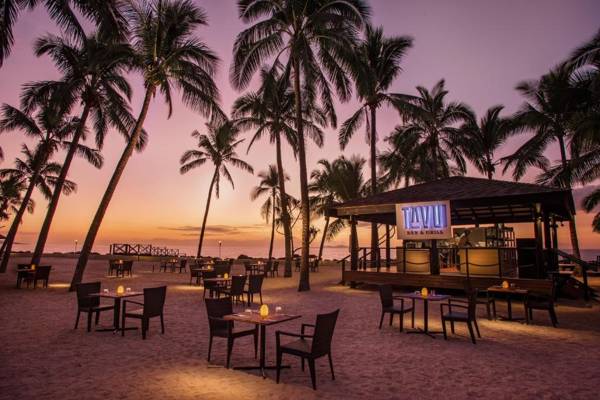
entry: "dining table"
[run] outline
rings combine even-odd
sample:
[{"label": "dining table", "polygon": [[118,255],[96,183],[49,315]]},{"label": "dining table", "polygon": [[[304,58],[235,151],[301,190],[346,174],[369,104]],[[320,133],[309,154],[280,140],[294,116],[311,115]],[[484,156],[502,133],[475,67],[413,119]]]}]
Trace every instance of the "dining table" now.
[{"label": "dining table", "polygon": [[502,285],[495,285],[487,288],[488,296],[497,298],[500,294],[506,299],[507,305],[507,310],[508,316],[503,316],[501,315],[497,316],[494,312],[494,320],[498,317],[502,320],[507,321],[521,321],[525,320],[525,317],[514,317],[512,310],[512,302],[513,298],[517,297],[526,298],[530,292],[528,290],[514,286],[503,287]]},{"label": "dining table", "polygon": [[18,268],[16,269],[17,273],[17,279],[16,288],[20,289],[22,280],[35,273],[35,268],[28,267],[30,268]]},{"label": "dining table", "polygon": [[[301,318],[301,315],[277,313],[271,314],[265,317],[261,316],[258,311],[252,310],[254,311],[230,314],[223,317],[224,320],[246,323],[253,324],[259,327],[259,365],[255,365],[235,367],[233,369],[244,370],[259,370],[262,377],[266,378],[266,370],[276,369],[276,365],[266,365],[266,328],[269,326],[282,323]],[[280,368],[289,368],[289,364],[284,366]]]},{"label": "dining table", "polygon": [[[120,317],[122,305],[122,301],[127,298],[141,296],[143,296],[143,292],[139,291],[126,291],[122,293],[118,293],[115,291],[105,291],[97,293],[93,293],[88,296],[92,297],[96,297],[112,299],[114,302],[114,308],[113,327],[109,328],[99,328],[95,331],[109,331],[115,333],[121,331],[120,322]],[[138,328],[136,327],[129,327],[124,330],[133,330]]]},{"label": "dining table", "polygon": [[406,298],[414,300],[419,300],[423,302],[423,328],[410,329],[405,332],[409,333],[424,334],[432,338],[435,338],[434,334],[442,334],[442,331],[431,331],[429,328],[428,318],[429,314],[429,302],[432,301],[437,302],[446,300],[450,299],[450,295],[434,294],[428,294],[425,296],[420,293],[422,292],[416,292],[414,293],[408,293],[395,296],[393,298]]}]

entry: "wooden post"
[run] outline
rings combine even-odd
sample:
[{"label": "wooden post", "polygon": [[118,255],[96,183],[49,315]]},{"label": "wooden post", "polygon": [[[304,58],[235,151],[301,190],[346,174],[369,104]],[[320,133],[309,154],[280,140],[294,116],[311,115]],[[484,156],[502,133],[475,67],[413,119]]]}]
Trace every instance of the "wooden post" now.
[{"label": "wooden post", "polygon": [[350,238],[350,267],[352,271],[356,271],[358,268],[358,252],[357,241],[356,222],[352,216],[350,222],[351,227]]},{"label": "wooden post", "polygon": [[390,227],[387,223],[385,227],[386,236],[386,240],[385,244],[386,248],[385,252],[386,256],[386,267],[389,271],[391,264],[391,259],[390,261],[391,255],[391,250],[390,245],[391,241],[390,234]]},{"label": "wooden post", "polygon": [[430,258],[430,274],[433,275],[439,275],[440,273],[439,257],[439,253],[437,245],[437,240],[433,239],[432,241],[431,239]]},{"label": "wooden post", "polygon": [[557,270],[558,266],[554,262],[554,253],[551,251],[552,247],[552,240],[550,231],[551,225],[551,216],[544,212],[543,228],[544,238],[544,249],[545,259],[548,270]]},{"label": "wooden post", "polygon": [[536,246],[535,250],[536,266],[536,277],[540,278],[544,277],[545,273],[544,262],[542,230],[542,221],[541,206],[538,202],[533,206],[535,207],[534,222],[534,233]]}]

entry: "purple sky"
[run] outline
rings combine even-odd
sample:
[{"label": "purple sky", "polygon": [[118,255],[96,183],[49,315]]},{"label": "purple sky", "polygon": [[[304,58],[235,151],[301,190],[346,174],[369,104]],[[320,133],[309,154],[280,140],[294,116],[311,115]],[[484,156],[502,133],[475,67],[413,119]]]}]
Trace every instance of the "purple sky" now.
[{"label": "purple sky", "polygon": [[[415,85],[430,87],[440,79],[445,77],[450,100],[465,101],[480,115],[491,105],[504,104],[506,113],[514,112],[523,101],[513,87],[521,80],[537,78],[566,57],[574,48],[590,38],[599,28],[600,2],[596,0],[463,1],[372,1],[373,24],[383,25],[385,34],[411,35],[415,41],[403,64],[404,71],[391,90],[413,94]],[[192,246],[197,236],[196,231],[163,229],[199,225],[212,169],[208,166],[183,176],[178,174],[178,161],[181,154],[195,144],[188,134],[194,129],[203,129],[204,120],[177,102],[172,119],[166,120],[166,107],[158,100],[153,103],[145,126],[151,137],[146,151],[131,160],[108,212],[97,242],[102,252],[108,242],[121,240],[166,243],[178,246]],[[79,193],[63,200],[59,207],[49,244],[58,247],[77,239],[81,242],[123,145],[121,137],[110,134],[105,147],[105,166],[100,172],[77,160],[70,177],[79,183]],[[268,231],[261,220],[258,208],[261,203],[249,201],[249,191],[259,181],[246,173],[235,171],[236,191],[223,185],[221,198],[213,203],[209,221],[214,227],[208,238],[209,246],[222,238],[241,245],[264,245],[268,237]],[[11,55],[0,70],[0,102],[17,105],[21,83],[32,80],[57,78],[57,73],[46,58],[36,59],[31,50],[33,41],[47,31],[57,32],[41,6],[32,13],[23,13],[15,28],[16,44]],[[238,94],[230,86],[228,76],[233,40],[244,25],[237,19],[235,1],[197,1],[207,11],[210,26],[200,30],[199,35],[222,59],[217,79],[222,95],[223,109],[228,110]],[[321,150],[310,144],[308,152],[308,165],[311,170],[320,158],[333,158],[340,154],[336,131],[328,130],[325,145]],[[29,247],[42,221],[45,202],[37,196],[38,208],[33,216],[27,216],[18,240],[24,243],[23,248]],[[239,151],[259,172],[274,162],[274,150],[266,143],[259,143],[248,156],[243,148]],[[12,162],[23,140],[22,134],[15,132],[0,135],[0,142],[6,154],[5,166]],[[378,115],[379,138],[385,137],[398,122],[397,115],[390,109],[381,109]],[[345,151],[347,155],[359,153],[367,158],[364,131],[360,130]],[[298,194],[297,164],[288,150],[285,164],[292,178],[289,188],[293,194]],[[593,247],[594,238],[588,229],[590,218],[580,213],[579,218],[584,247]],[[353,101],[336,107],[340,124],[358,107]],[[139,77],[132,76],[135,97],[132,107],[137,114],[142,93]],[[509,143],[499,155],[511,153],[522,138]],[[346,235],[341,235],[336,243],[347,244]]]}]

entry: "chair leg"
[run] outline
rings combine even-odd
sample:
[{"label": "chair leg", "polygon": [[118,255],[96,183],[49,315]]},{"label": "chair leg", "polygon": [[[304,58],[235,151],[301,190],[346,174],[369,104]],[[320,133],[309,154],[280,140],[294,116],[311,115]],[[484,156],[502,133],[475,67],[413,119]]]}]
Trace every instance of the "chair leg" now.
[{"label": "chair leg", "polygon": [[404,331],[403,330],[404,313],[403,311],[401,314],[400,312],[400,332]]},{"label": "chair leg", "polygon": [[451,333],[454,334],[455,334],[455,325],[453,320],[450,321],[451,329]]},{"label": "chair leg", "polygon": [[207,362],[210,362],[211,353],[212,347],[213,337],[211,334],[209,337],[209,342],[208,353]]},{"label": "chair leg", "polygon": [[80,311],[78,308],[77,314],[76,321],[74,329],[76,330],[78,327],[78,325],[80,317]]},{"label": "chair leg", "polygon": [[146,339],[146,335],[148,328],[148,322],[150,322],[146,319],[142,319],[142,336],[144,340]]},{"label": "chair leg", "polygon": [[87,317],[87,332],[90,332],[91,330],[91,326],[92,322],[93,312],[89,311],[88,310]]},{"label": "chair leg", "polygon": [[467,324],[471,338],[473,344],[476,344],[476,341],[475,336],[473,330],[473,326],[472,328],[471,322],[467,322]]},{"label": "chair leg", "polygon": [[233,347],[233,342],[234,342],[232,338],[228,338],[227,349],[227,355],[226,368],[229,369],[230,364],[230,360]]},{"label": "chair leg", "polygon": [[549,312],[551,320],[553,327],[556,327],[558,323],[558,322],[555,310],[554,311],[554,307],[550,307],[549,310]]},{"label": "chair leg", "polygon": [[254,344],[255,356],[255,360],[258,356],[258,339],[259,339],[258,335],[258,331],[256,328],[254,335]]},{"label": "chair leg", "polygon": [[262,292],[263,291],[259,292],[260,302],[262,306],[263,303]]},{"label": "chair leg", "polygon": [[389,326],[392,326],[393,322],[393,317],[394,315],[391,311],[389,321]]},{"label": "chair leg", "polygon": [[95,325],[98,325],[100,316],[100,311],[97,311],[95,317]]},{"label": "chair leg", "polygon": [[164,318],[162,313],[160,316],[161,329],[161,333],[163,334],[165,333],[164,322]]},{"label": "chair leg", "polygon": [[490,320],[492,319],[491,313],[491,309],[490,304],[489,302],[486,302],[486,309],[487,315],[487,319]]},{"label": "chair leg", "polygon": [[123,338],[125,335],[125,316],[126,315],[122,314],[120,329],[121,327],[121,334]]},{"label": "chair leg", "polygon": [[474,324],[476,330],[477,336],[477,337],[481,338],[480,332],[477,321],[476,320],[475,318],[473,321],[473,325]]},{"label": "chair leg", "polygon": [[495,298],[492,302],[493,318],[495,321],[497,318],[496,307]]},{"label": "chair leg", "polygon": [[414,330],[415,326],[415,310],[414,305],[412,309],[411,322],[411,326]]},{"label": "chair leg", "polygon": [[532,316],[531,309],[527,308],[527,306],[525,306],[525,321],[528,326],[531,320],[532,320]]},{"label": "chair leg", "polygon": [[305,358],[303,357],[301,357],[301,370],[304,371],[305,369]]},{"label": "chair leg", "polygon": [[382,327],[383,319],[384,321],[385,312],[382,311],[379,325],[379,329],[383,328]]},{"label": "chair leg", "polygon": [[443,335],[445,340],[447,340],[447,333],[446,326],[446,322],[442,317],[442,321]]},{"label": "chair leg", "polygon": [[330,367],[331,372],[332,380],[335,380],[334,369],[333,365],[331,351],[328,355]]},{"label": "chair leg", "polygon": [[276,361],[276,383],[279,383],[280,377],[281,367],[282,357],[282,353],[278,348],[277,352]]},{"label": "chair leg", "polygon": [[312,386],[315,391],[316,389],[316,377],[315,364],[315,360],[311,358],[307,360],[309,361],[308,362],[311,378]]}]

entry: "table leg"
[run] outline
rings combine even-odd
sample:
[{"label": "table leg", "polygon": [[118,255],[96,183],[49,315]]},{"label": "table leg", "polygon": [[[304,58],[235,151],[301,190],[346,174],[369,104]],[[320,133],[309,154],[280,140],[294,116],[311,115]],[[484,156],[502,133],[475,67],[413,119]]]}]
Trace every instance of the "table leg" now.
[{"label": "table leg", "polygon": [[424,331],[427,335],[429,333],[428,328],[428,300],[426,299],[424,299]]},{"label": "table leg", "polygon": [[508,317],[509,320],[512,320],[512,301],[510,295],[507,298]]},{"label": "table leg", "polygon": [[121,303],[120,298],[115,298],[114,309],[114,320],[113,322],[114,328],[117,332],[119,330],[120,324],[119,317],[120,319],[120,313]]},{"label": "table leg", "polygon": [[265,371],[265,354],[266,348],[265,350],[266,338],[266,326],[261,324],[260,329],[260,361],[259,359],[260,364],[260,368],[263,378],[266,378]]}]

